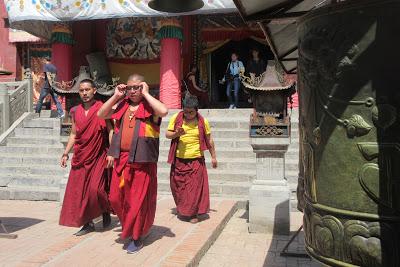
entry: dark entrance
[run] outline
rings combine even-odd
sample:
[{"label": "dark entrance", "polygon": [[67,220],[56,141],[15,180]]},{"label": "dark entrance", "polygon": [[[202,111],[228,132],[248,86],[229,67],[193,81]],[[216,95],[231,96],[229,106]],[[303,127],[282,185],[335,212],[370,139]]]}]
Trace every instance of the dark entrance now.
[{"label": "dark entrance", "polygon": [[[226,44],[211,54],[211,98],[213,107],[220,108],[225,108],[228,106],[228,102],[226,94],[226,84],[219,84],[219,80],[223,78],[232,53],[235,52],[239,54],[239,60],[241,60],[246,68],[247,62],[251,57],[250,50],[257,47],[260,52],[260,57],[265,61],[273,59],[273,54],[268,46],[260,43],[250,38],[239,41],[231,41]],[[240,90],[240,102],[239,107],[243,108],[253,106],[247,101],[248,97],[244,92],[243,87]]]}]

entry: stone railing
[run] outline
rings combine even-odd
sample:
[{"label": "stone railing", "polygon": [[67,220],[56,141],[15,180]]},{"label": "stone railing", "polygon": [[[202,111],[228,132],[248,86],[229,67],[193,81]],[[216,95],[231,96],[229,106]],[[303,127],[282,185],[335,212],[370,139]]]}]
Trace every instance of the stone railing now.
[{"label": "stone railing", "polygon": [[4,132],[19,118],[26,112],[30,112],[33,111],[32,80],[30,74],[26,72],[25,77],[26,77],[23,81],[13,82],[0,82],[0,134]]}]

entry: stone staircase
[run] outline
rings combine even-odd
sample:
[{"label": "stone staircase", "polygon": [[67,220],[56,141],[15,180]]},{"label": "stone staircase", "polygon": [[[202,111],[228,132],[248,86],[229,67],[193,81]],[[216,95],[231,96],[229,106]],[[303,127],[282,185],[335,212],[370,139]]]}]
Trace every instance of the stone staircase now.
[{"label": "stone staircase", "polygon": [[64,150],[63,145],[60,141],[60,120],[55,118],[50,118],[50,111],[42,111],[41,117],[33,115],[23,121],[6,140],[5,144],[0,147],[0,199],[46,200],[59,201],[60,182],[67,171],[63,169],[59,166],[60,156]]},{"label": "stone staircase", "polygon": [[[201,114],[208,119],[212,128],[212,135],[215,141],[219,166],[217,169],[212,169],[209,153],[205,153],[209,176],[210,190],[211,194],[215,196],[221,196],[230,198],[247,199],[251,182],[256,177],[256,166],[255,155],[250,144],[249,135],[249,117],[252,111],[251,109],[238,109],[234,110],[220,109],[214,109],[212,110],[200,110]],[[293,113],[292,124],[292,131],[291,144],[286,155],[285,171],[292,193],[292,208],[295,208],[297,204],[296,193],[298,170],[298,153],[299,149],[298,134],[298,114],[296,109]],[[169,148],[170,140],[165,138],[165,130],[170,117],[175,113],[171,110],[169,116],[163,120],[160,141],[160,158],[158,168],[159,192],[169,192],[169,174],[170,166],[167,162],[167,155]]]},{"label": "stone staircase", "polygon": [[[65,186],[67,170],[59,168],[59,158],[63,151],[63,146],[61,142],[66,143],[67,137],[60,138],[60,122],[43,111],[41,118],[26,119],[20,127],[15,129],[11,137],[7,138],[5,146],[0,146],[0,199],[54,200],[59,200],[60,184]],[[201,114],[208,119],[212,128],[212,133],[216,146],[219,165],[218,169],[211,169],[209,152],[205,153],[209,175],[211,195],[238,199],[247,200],[251,181],[256,177],[256,167],[255,156],[249,141],[249,117],[252,109],[238,109],[234,110],[220,109],[200,110]],[[292,209],[297,205],[295,190],[297,185],[299,144],[298,139],[298,117],[297,110],[293,111],[292,121],[291,144],[286,155],[285,173],[292,191]],[[172,111],[162,122],[160,141],[160,157],[158,166],[159,194],[169,194],[170,190],[169,181],[170,166],[167,162],[170,140],[165,138],[165,132],[169,119],[176,111]]]}]

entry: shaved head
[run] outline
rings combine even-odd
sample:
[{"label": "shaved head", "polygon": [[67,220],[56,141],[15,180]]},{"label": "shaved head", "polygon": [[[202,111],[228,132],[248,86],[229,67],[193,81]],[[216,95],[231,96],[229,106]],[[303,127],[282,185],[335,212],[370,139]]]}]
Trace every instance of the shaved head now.
[{"label": "shaved head", "polygon": [[131,81],[135,81],[142,82],[144,81],[144,76],[143,76],[139,74],[131,74],[128,78],[127,82]]}]

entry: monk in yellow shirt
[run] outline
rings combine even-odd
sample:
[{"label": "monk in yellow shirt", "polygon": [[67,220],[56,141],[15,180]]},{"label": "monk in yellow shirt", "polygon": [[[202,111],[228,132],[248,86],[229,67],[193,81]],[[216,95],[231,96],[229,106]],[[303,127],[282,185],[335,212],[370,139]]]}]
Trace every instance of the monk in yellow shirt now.
[{"label": "monk in yellow shirt", "polygon": [[186,97],[183,104],[184,110],[172,116],[169,123],[166,137],[172,140],[168,160],[171,165],[170,182],[171,189],[177,208],[178,217],[184,220],[188,220],[193,223],[197,223],[200,215],[208,213],[210,204],[209,193],[208,176],[204,156],[204,151],[209,149],[212,159],[212,164],[213,168],[217,168],[217,163],[214,142],[211,136],[210,126],[207,120],[198,113],[198,101],[196,97]]}]

